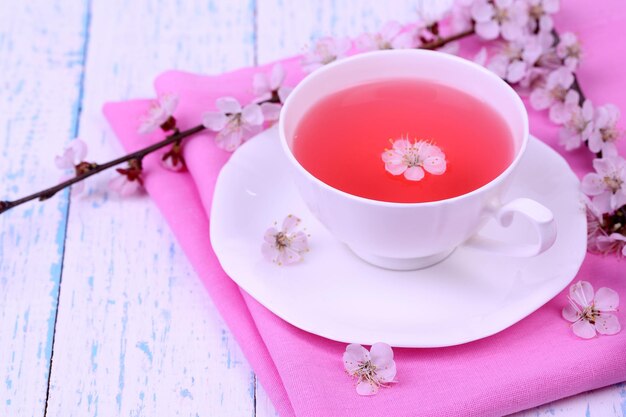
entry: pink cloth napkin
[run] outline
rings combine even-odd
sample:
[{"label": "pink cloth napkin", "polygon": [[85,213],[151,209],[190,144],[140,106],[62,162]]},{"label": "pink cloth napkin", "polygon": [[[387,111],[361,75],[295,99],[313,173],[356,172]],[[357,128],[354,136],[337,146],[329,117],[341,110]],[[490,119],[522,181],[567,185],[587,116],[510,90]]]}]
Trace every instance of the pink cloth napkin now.
[{"label": "pink cloth napkin", "polygon": [[[341,357],[346,346],[299,330],[275,316],[238,287],[221,269],[209,242],[209,213],[216,176],[230,155],[215,147],[211,133],[202,133],[190,139],[185,148],[189,172],[180,174],[168,172],[159,166],[158,156],[148,156],[144,162],[146,189],[163,213],[188,257],[282,417],[373,416],[499,416],[599,387],[626,380],[626,329],[617,335],[584,340],[573,335],[567,322],[561,318],[561,310],[567,303],[565,292],[519,323],[494,336],[460,346],[434,349],[395,349],[399,383],[373,397],[361,397],[356,394],[353,382],[344,372]],[[583,41],[585,56],[579,75],[584,90],[595,104],[615,103],[626,113],[626,82],[622,69],[626,60],[626,8],[617,0],[598,2],[570,0],[556,18],[558,30],[574,30]],[[230,94],[245,102],[252,98],[251,81],[254,72],[269,71],[272,64],[257,68],[248,68],[213,77],[169,71],[158,77],[155,84],[157,92],[177,92],[181,98],[176,117],[183,128],[198,124],[204,111],[214,108],[214,99]],[[162,137],[162,131],[146,137],[136,134],[139,118],[149,105],[147,99],[105,104],[104,112],[127,151],[135,150]],[[626,264],[613,258],[588,255],[576,280],[589,280],[596,288],[607,286],[617,290],[626,305]],[[557,128],[548,121],[545,113],[531,112],[531,131],[566,157],[575,171],[581,176],[591,170],[591,156],[585,148],[567,154],[557,144]],[[299,57],[281,61],[289,74],[285,85],[295,85],[304,75],[299,68]],[[467,53],[477,49],[476,41],[467,41],[463,47]],[[626,315],[623,308],[618,314],[622,325],[626,327]],[[623,142],[620,154],[626,154]]]}]

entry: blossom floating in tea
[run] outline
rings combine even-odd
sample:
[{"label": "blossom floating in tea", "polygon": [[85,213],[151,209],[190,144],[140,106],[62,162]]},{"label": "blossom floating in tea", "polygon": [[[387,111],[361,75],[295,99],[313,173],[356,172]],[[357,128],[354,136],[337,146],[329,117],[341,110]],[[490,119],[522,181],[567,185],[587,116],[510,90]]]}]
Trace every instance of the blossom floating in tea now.
[{"label": "blossom floating in tea", "polygon": [[408,138],[401,138],[391,141],[393,149],[386,149],[381,156],[387,171],[396,176],[403,174],[406,179],[412,181],[419,181],[424,178],[426,172],[435,175],[440,175],[444,173],[447,165],[445,155],[440,148],[432,143],[423,140],[411,142]]}]

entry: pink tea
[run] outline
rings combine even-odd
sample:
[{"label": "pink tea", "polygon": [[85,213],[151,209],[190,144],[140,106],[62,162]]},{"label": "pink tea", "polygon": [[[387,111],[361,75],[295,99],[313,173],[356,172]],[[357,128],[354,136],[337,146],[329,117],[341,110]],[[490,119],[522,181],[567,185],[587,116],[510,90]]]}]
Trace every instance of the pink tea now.
[{"label": "pink tea", "polygon": [[[392,202],[423,202],[441,200],[465,194],[482,186],[494,179],[508,167],[514,158],[514,143],[512,134],[503,118],[486,103],[457,89],[429,81],[410,79],[394,79],[378,81],[345,89],[328,96],[313,105],[296,127],[293,140],[293,151],[296,158],[306,170],[328,185],[351,194],[371,199]],[[445,154],[445,172],[432,174],[426,166],[407,171],[406,174],[392,173],[399,165],[390,165],[389,171],[382,157],[386,151],[394,164],[415,163],[392,155],[395,148],[391,143],[403,137],[413,146],[435,146]]]}]

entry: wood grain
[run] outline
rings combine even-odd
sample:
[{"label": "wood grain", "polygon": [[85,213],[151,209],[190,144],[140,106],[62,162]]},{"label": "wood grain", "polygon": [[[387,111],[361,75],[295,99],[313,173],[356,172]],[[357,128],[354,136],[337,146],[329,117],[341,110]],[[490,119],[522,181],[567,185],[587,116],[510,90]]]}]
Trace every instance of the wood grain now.
[{"label": "wood grain", "polygon": [[[106,191],[108,173],[89,181],[86,194],[68,199],[67,192],[44,204],[34,204],[11,211],[0,218],[0,416],[277,416],[275,410],[159,213],[146,196],[122,200]],[[104,101],[153,96],[152,79],[163,70],[175,68],[204,73],[215,73],[303,52],[320,36],[354,36],[377,29],[387,20],[412,21],[415,0],[340,2],[332,0],[192,0],[183,2],[166,0],[49,2],[0,0],[0,111],[2,196],[14,197],[50,184],[58,176],[51,159],[77,132],[90,146],[90,159],[102,161],[121,154],[122,149],[101,116]],[[626,386],[621,384],[518,413],[516,417],[553,416],[626,416]]]},{"label": "wood grain", "polygon": [[[204,288],[191,269],[158,211],[146,197],[122,200],[106,191],[109,173],[90,181],[88,194],[73,201],[68,223],[64,277],[60,299],[47,415],[104,416],[246,416],[254,414],[254,375],[233,338],[216,312]],[[253,10],[249,1],[208,2],[202,1],[173,2],[145,0],[129,2],[118,0],[97,0],[92,3],[83,107],[80,123],[80,135],[89,143],[92,157],[104,161],[122,151],[101,115],[101,104],[108,100],[153,96],[152,79],[163,70],[176,67],[199,72],[218,72],[253,63]]]},{"label": "wood grain", "polygon": [[[15,198],[52,184],[61,174],[54,165],[53,158],[74,135],[81,102],[86,10],[82,4],[71,5],[61,1],[4,1],[0,7],[0,171],[1,179],[0,198]],[[44,414],[59,288],[63,266],[63,256],[69,193],[63,192],[45,204],[20,207],[0,216],[0,416],[40,416]]]}]

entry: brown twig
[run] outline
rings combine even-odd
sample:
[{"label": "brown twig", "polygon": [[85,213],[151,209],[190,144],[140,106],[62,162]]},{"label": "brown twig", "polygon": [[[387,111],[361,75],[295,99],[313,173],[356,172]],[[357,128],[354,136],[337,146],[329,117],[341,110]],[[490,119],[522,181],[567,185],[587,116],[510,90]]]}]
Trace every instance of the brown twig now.
[{"label": "brown twig", "polygon": [[419,49],[435,50],[440,48],[451,42],[461,39],[474,34],[474,27],[472,26],[471,28],[454,35],[448,36],[450,37],[440,38],[434,41],[420,46]]},{"label": "brown twig", "polygon": [[199,125],[192,128],[169,135],[163,140],[145,148],[118,158],[103,164],[95,164],[86,172],[65,181],[57,185],[13,201],[0,201],[0,213],[27,202],[37,199],[43,201],[50,198],[63,189],[83,180],[91,176],[118,165],[133,160],[141,161],[145,156],[157,150],[186,138],[205,129],[204,125]]}]

